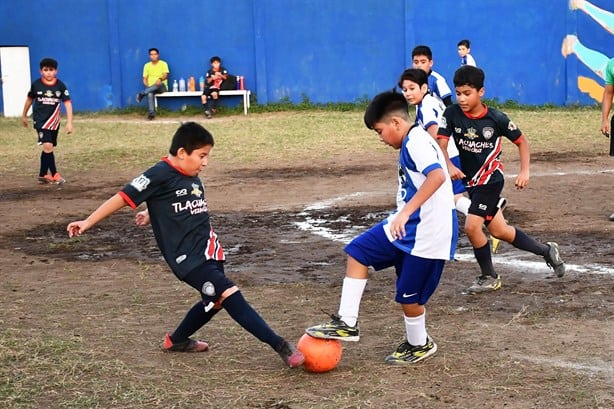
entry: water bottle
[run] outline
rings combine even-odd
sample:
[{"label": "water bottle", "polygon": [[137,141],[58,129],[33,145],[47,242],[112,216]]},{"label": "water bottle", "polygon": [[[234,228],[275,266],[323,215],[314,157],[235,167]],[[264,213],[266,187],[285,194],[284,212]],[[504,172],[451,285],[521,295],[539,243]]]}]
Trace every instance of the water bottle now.
[{"label": "water bottle", "polygon": [[240,86],[241,76],[237,75],[236,78],[236,90],[240,90],[241,89]]},{"label": "water bottle", "polygon": [[199,85],[200,91],[204,91],[205,81],[204,77],[202,76],[200,76],[199,81]]},{"label": "water bottle", "polygon": [[179,88],[179,86],[177,80],[174,80],[172,88],[173,93],[174,92],[178,92]]},{"label": "water bottle", "polygon": [[185,92],[186,90],[186,83],[184,78],[182,76],[179,81],[179,92]]},{"label": "water bottle", "polygon": [[195,80],[196,79],[192,76],[190,76],[188,80],[188,90],[192,92],[192,91],[196,91]]}]

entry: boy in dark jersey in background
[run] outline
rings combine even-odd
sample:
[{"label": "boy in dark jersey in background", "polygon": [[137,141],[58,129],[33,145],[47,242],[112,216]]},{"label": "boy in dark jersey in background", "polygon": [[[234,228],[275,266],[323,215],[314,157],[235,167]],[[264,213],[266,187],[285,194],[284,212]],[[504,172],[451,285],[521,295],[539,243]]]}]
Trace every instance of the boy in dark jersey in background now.
[{"label": "boy in dark jersey in background", "polygon": [[[481,99],[484,94],[484,72],[476,67],[465,65],[455,72],[453,82],[456,89],[456,103],[446,108],[439,126],[438,135],[439,143],[447,159],[449,172],[452,179],[462,179],[470,196],[471,202],[465,224],[465,231],[473,247],[473,251],[481,270],[481,274],[472,286],[468,288],[468,292],[473,293],[498,290],[501,286],[501,276],[495,272],[492,262],[491,253],[487,238],[482,229],[484,224],[492,235],[511,244],[515,247],[544,257],[547,264],[553,268],[558,278],[565,274],[565,265],[560,256],[558,246],[555,242],[540,243],[516,227],[508,225],[497,205],[504,185],[503,167],[500,160],[503,137],[507,138],[518,147],[520,159],[520,171],[515,181],[516,189],[522,189],[527,186],[529,179],[530,152],[528,140],[510,119],[505,114],[482,103]],[[450,141],[458,146],[461,168],[456,167],[447,157],[447,146]]]},{"label": "boy in dark jersey in background", "polygon": [[84,220],[72,222],[67,227],[69,237],[79,236],[102,220],[125,206],[135,208],[143,202],[147,202],[147,210],[137,213],[136,222],[140,226],[151,223],[156,241],[167,263],[178,279],[185,282],[199,292],[202,299],[196,302],[172,334],[166,334],[162,350],[178,352],[202,352],[209,349],[206,342],[191,339],[190,336],[207,323],[223,307],[235,321],[261,341],[271,346],[289,367],[298,367],[304,362],[304,356],[282,337],[276,334],[247,302],[235,284],[225,276],[224,269],[225,254],[211,225],[203,185],[198,175],[208,164],[209,156],[214,144],[213,136],[198,123],[188,122],[181,125],[174,135],[168,156],[138,176]]},{"label": "boy in dark jersey in background", "polygon": [[42,148],[38,181],[42,184],[61,184],[65,181],[57,170],[54,155],[54,148],[57,144],[57,137],[59,132],[61,116],[59,109],[62,101],[66,110],[67,118],[66,128],[69,135],[73,130],[73,111],[69,92],[65,84],[57,78],[57,61],[51,58],[45,58],[40,61],[40,68],[41,78],[33,82],[27,96],[22,115],[22,122],[25,127],[29,126],[27,116],[29,108],[33,106],[33,124],[38,136],[38,143]]}]

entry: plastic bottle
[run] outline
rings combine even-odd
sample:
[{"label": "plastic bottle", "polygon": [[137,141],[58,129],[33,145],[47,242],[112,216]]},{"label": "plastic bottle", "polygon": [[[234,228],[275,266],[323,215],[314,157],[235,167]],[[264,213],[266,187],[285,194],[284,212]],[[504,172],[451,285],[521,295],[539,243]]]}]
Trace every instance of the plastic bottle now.
[{"label": "plastic bottle", "polygon": [[179,86],[177,80],[174,80],[173,82],[172,91],[174,92],[178,92],[179,88]]},{"label": "plastic bottle", "polygon": [[179,92],[185,92],[186,90],[186,82],[184,78],[182,76],[179,81]]},{"label": "plastic bottle", "polygon": [[196,91],[195,80],[196,79],[192,76],[190,76],[188,80],[188,90],[191,91]]},{"label": "plastic bottle", "polygon": [[205,81],[204,77],[202,76],[200,76],[199,81],[199,87],[200,91],[204,91]]},{"label": "plastic bottle", "polygon": [[240,89],[240,84],[241,76],[237,75],[236,78],[236,90],[240,90],[241,88]]}]

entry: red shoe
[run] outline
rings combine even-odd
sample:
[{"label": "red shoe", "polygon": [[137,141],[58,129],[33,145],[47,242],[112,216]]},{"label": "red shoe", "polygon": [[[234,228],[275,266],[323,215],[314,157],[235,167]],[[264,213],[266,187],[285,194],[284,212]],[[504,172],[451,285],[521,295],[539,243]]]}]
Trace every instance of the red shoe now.
[{"label": "red shoe", "polygon": [[208,350],[209,346],[206,342],[192,339],[188,338],[187,340],[180,343],[173,343],[170,337],[170,334],[166,333],[163,345],[163,350],[166,352],[203,352]]},{"label": "red shoe", "polygon": [[62,184],[66,182],[64,178],[62,178],[60,174],[56,172],[53,177],[51,183],[58,184]]},{"label": "red shoe", "polygon": [[46,174],[46,175],[38,177],[38,182],[41,184],[51,184],[55,183],[53,178],[48,174]]}]

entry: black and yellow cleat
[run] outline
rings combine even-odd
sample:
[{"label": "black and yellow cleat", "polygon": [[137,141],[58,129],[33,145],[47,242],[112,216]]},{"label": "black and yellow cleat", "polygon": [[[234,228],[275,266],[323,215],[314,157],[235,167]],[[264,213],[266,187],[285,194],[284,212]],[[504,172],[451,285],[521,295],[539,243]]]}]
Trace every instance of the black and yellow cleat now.
[{"label": "black and yellow cleat", "polygon": [[419,346],[414,346],[405,341],[399,345],[396,351],[386,357],[384,362],[391,364],[413,364],[421,361],[433,355],[437,350],[437,346],[433,341],[431,337],[427,335],[427,341],[425,345]]},{"label": "black and yellow cleat", "polygon": [[359,329],[358,324],[351,326],[347,325],[338,315],[330,314],[331,320],[329,323],[318,325],[307,328],[305,332],[312,337],[326,339],[335,339],[343,341],[359,341]]}]

